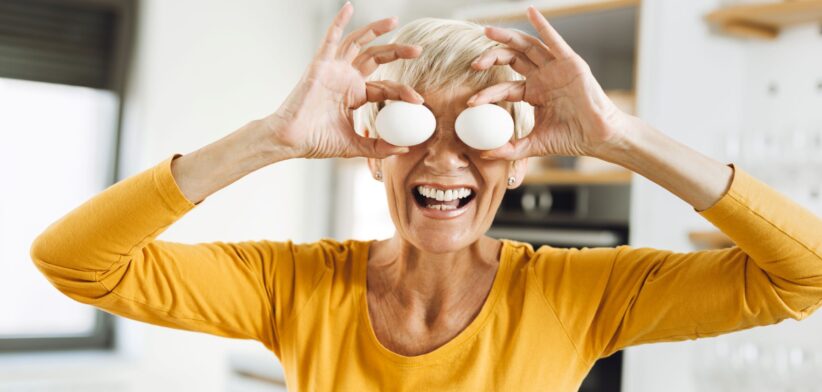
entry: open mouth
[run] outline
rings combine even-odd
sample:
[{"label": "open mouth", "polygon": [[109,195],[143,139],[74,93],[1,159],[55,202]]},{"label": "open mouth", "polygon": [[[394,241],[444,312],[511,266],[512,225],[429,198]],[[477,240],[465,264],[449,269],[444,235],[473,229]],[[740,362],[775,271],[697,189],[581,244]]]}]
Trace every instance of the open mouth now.
[{"label": "open mouth", "polygon": [[412,193],[417,204],[422,208],[443,211],[448,211],[462,209],[472,201],[476,195],[476,191],[467,187],[442,188],[437,186],[427,185],[420,185],[412,187]]}]

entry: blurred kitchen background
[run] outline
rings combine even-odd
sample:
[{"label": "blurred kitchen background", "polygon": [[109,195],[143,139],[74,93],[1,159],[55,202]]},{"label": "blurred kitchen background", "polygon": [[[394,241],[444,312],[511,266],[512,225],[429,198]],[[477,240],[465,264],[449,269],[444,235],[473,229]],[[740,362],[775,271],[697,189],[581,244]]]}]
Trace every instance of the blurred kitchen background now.
[{"label": "blurred kitchen background", "polygon": [[[0,0],[0,373],[0,391],[283,391],[284,383],[276,358],[259,344],[161,328],[114,317],[69,300],[51,287],[30,262],[28,251],[31,240],[51,222],[113,182],[146,169],[174,153],[188,153],[276,109],[299,78],[341,1],[335,0],[60,0]],[[523,16],[527,4],[537,6],[591,66],[603,86],[618,104],[692,147],[747,170],[822,215],[822,1],[638,0],[537,0],[533,1],[425,0],[355,0],[354,26],[394,14],[404,21],[426,16],[467,19],[532,31]],[[559,157],[532,162],[526,184],[506,197],[491,234],[554,246],[609,246],[625,243],[683,251],[730,246],[729,242],[682,201],[644,179],[594,159]],[[262,170],[217,193],[164,233],[162,239],[191,242],[273,239],[311,241],[324,237],[380,238],[393,234],[381,185],[371,179],[362,160],[287,161]],[[791,321],[716,338],[634,347],[601,362],[584,385],[582,391],[822,391],[822,314],[801,323]]]}]

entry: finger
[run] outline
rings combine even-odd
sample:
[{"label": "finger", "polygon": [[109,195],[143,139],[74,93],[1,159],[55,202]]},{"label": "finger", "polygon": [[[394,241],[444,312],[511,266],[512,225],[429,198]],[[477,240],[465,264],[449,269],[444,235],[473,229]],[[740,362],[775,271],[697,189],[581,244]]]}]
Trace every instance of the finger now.
[{"label": "finger", "polygon": [[409,59],[418,57],[421,53],[422,48],[417,45],[395,44],[388,44],[369,47],[353,60],[352,65],[360,71],[361,75],[367,76],[374,72],[380,64],[388,63],[400,59]]},{"label": "finger", "polygon": [[502,101],[515,102],[524,100],[525,92],[525,81],[509,81],[507,82],[502,82],[486,88],[476,93],[468,100],[467,104],[470,106],[476,106],[488,103],[494,103]]},{"label": "finger", "polygon": [[407,153],[410,149],[407,147],[403,147],[395,146],[382,139],[361,137],[355,135],[352,145],[354,148],[355,156],[381,159],[393,155],[397,155]]},{"label": "finger", "polygon": [[502,48],[500,47],[487,50],[480,55],[471,65],[475,70],[484,70],[496,65],[508,65],[518,73],[524,76],[537,68],[537,66],[521,52],[508,48]]},{"label": "finger", "polygon": [[393,81],[383,80],[383,81],[366,82],[366,100],[369,102],[380,102],[388,100],[400,100],[411,103],[420,104],[424,101],[422,96],[411,87],[401,83]]},{"label": "finger", "polygon": [[554,59],[554,56],[545,44],[537,38],[522,32],[498,27],[488,26],[485,29],[485,33],[488,38],[506,45],[523,53],[533,62],[539,66]]},{"label": "finger", "polygon": [[395,17],[390,17],[373,22],[354,31],[345,38],[341,46],[341,53],[344,53],[344,59],[350,60],[356,57],[365,46],[379,36],[391,31],[397,26],[399,20]]},{"label": "finger", "polygon": [[481,158],[490,160],[501,159],[512,161],[529,157],[535,154],[531,154],[531,139],[526,136],[526,137],[512,141],[496,149],[483,152],[480,156]]},{"label": "finger", "polygon": [[353,13],[353,7],[349,1],[345,3],[341,9],[337,13],[327,31],[322,44],[318,53],[318,57],[329,58],[333,57],[336,52],[342,34]]},{"label": "finger", "polygon": [[572,49],[556,30],[552,27],[545,17],[534,7],[530,6],[527,12],[530,22],[535,28],[542,39],[547,45],[550,51],[557,57],[566,57],[574,53]]}]

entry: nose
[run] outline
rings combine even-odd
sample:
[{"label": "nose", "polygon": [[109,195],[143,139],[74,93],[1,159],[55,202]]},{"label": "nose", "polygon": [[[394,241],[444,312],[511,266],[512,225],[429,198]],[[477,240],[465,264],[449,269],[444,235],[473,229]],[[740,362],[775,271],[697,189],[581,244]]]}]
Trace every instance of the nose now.
[{"label": "nose", "polygon": [[427,168],[437,175],[452,175],[461,173],[468,165],[466,146],[458,140],[456,133],[452,127],[443,127],[438,129],[426,143],[426,156],[423,162]]}]

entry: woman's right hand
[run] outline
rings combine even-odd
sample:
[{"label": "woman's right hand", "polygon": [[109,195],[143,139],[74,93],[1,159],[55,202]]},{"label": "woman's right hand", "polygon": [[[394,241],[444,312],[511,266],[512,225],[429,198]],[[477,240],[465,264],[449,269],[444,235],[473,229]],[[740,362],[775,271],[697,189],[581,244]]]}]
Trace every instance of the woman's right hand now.
[{"label": "woman's right hand", "polygon": [[380,45],[364,48],[367,44],[377,37],[394,29],[398,20],[392,17],[373,22],[353,32],[341,39],[342,33],[353,12],[353,6],[347,2],[340,10],[326,33],[324,41],[301,80],[278,110],[262,120],[275,150],[284,151],[287,156],[309,158],[354,157],[358,156],[380,158],[407,152],[407,148],[394,146],[381,139],[362,137],[355,132],[353,125],[353,110],[368,102],[375,102],[387,100],[401,100],[413,103],[423,103],[423,97],[410,87],[393,81],[366,81],[367,76],[374,72],[379,65],[400,59],[411,59],[420,55],[422,49],[418,46],[397,44]]}]

